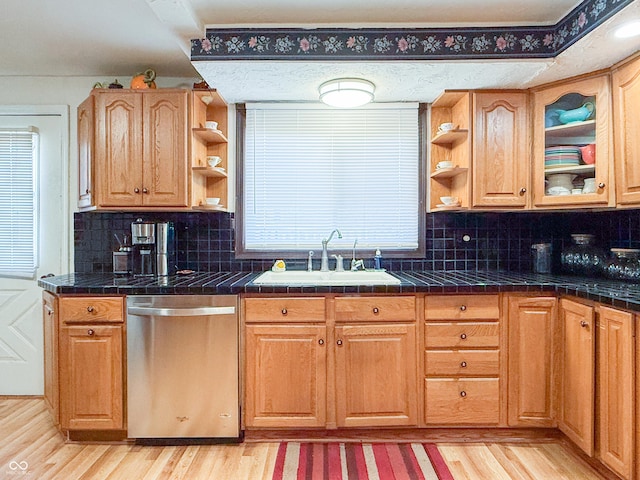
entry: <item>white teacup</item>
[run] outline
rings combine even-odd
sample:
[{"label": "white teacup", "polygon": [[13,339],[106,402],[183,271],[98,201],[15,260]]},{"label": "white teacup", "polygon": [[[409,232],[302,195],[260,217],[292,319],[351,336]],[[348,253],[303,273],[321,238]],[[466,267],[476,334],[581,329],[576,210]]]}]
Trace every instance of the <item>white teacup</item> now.
[{"label": "white teacup", "polygon": [[218,122],[212,121],[206,121],[205,123],[205,127],[208,129],[216,130],[218,125]]},{"label": "white teacup", "polygon": [[210,168],[211,167],[215,167],[219,164],[221,163],[221,158],[218,156],[208,156],[207,158],[207,162]]},{"label": "white teacup", "polygon": [[454,196],[444,196],[440,197],[442,204],[443,204],[447,206],[453,206],[457,205],[459,201],[458,197]]},{"label": "white teacup", "polygon": [[439,125],[438,129],[441,132],[446,132],[454,129],[455,128],[455,124],[451,122],[446,122]]},{"label": "white teacup", "polygon": [[451,161],[441,161],[437,163],[436,168],[437,169],[453,168],[453,162]]}]

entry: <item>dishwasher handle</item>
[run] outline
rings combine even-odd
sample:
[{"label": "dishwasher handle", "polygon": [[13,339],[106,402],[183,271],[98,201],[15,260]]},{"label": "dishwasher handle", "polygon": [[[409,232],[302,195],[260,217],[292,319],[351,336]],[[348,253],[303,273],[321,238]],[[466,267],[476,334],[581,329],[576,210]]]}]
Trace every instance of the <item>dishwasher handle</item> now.
[{"label": "dishwasher handle", "polygon": [[235,314],[236,310],[235,306],[217,307],[174,308],[133,306],[129,306],[126,313],[141,316],[194,316],[217,315],[222,315]]}]

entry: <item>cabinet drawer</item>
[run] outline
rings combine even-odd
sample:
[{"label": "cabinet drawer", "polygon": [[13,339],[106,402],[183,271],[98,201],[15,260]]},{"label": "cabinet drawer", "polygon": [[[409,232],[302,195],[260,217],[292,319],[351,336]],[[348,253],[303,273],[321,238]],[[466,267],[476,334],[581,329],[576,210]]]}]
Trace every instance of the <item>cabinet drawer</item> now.
[{"label": "cabinet drawer", "polygon": [[59,301],[60,320],[64,323],[94,323],[98,322],[113,323],[120,323],[124,321],[124,301],[123,297],[61,297]]},{"label": "cabinet drawer", "polygon": [[497,376],[499,373],[499,350],[446,350],[442,351],[434,350],[427,350],[425,353],[426,369],[426,375],[431,376]]},{"label": "cabinet drawer", "polygon": [[497,424],[499,420],[499,379],[425,379],[425,412],[427,424]]},{"label": "cabinet drawer", "polygon": [[499,347],[499,326],[498,322],[457,322],[455,323],[427,323],[425,331],[425,344],[426,348],[451,348],[455,347],[460,348]]},{"label": "cabinet drawer", "polygon": [[479,320],[495,320],[499,318],[499,297],[496,295],[437,295],[433,296],[427,296],[425,300],[425,319],[430,320],[462,320],[466,319]]},{"label": "cabinet drawer", "polygon": [[248,298],[244,300],[244,313],[246,322],[324,322],[325,320],[325,302],[324,298],[318,297],[299,297],[295,298],[280,297],[276,298]]},{"label": "cabinet drawer", "polygon": [[373,297],[344,297],[335,299],[335,313],[336,321],[340,322],[355,321],[415,321],[416,316],[415,309],[415,297],[411,296],[379,297],[371,296]]}]

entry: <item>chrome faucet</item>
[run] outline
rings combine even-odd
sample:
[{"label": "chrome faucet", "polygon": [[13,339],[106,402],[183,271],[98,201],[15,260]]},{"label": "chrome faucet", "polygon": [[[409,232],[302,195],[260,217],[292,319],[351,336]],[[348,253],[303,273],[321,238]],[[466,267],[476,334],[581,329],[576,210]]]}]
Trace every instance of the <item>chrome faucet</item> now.
[{"label": "chrome faucet", "polygon": [[337,232],[338,238],[342,238],[342,235],[338,229],[334,229],[328,238],[322,240],[321,270],[320,271],[324,272],[329,271],[328,262],[328,258],[327,245],[332,238]]},{"label": "chrome faucet", "polygon": [[356,252],[357,238],[356,238],[353,245],[353,251],[351,263],[351,271],[356,271],[360,268],[364,269],[364,260],[356,260]]}]

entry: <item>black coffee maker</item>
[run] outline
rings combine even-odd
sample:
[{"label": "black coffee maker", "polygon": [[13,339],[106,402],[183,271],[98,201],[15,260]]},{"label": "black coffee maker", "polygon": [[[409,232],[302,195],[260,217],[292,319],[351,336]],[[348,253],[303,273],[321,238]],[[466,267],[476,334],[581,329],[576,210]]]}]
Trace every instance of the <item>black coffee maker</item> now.
[{"label": "black coffee maker", "polygon": [[155,223],[145,222],[140,218],[131,224],[132,240],[132,273],[136,276],[152,276],[156,274],[155,258],[156,248]]}]

